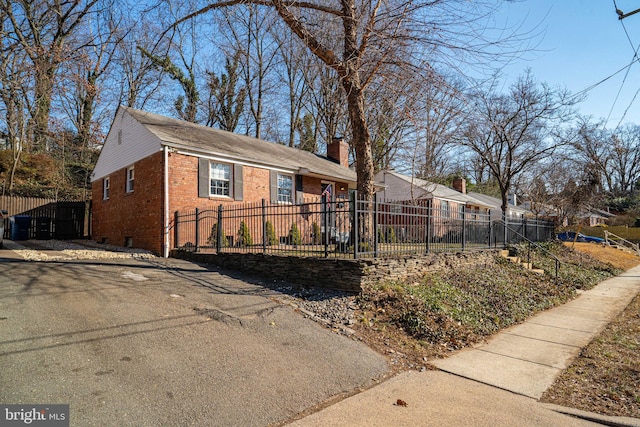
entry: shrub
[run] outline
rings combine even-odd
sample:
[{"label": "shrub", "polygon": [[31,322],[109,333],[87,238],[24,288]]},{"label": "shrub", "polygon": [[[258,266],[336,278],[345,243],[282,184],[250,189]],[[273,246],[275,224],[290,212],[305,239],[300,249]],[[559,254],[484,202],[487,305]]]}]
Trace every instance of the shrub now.
[{"label": "shrub", "polygon": [[[207,242],[209,245],[217,247],[218,239],[218,224],[216,223],[214,224],[213,224],[209,238],[208,237]],[[224,247],[228,246],[228,241],[223,229],[222,228],[220,238],[221,236],[221,242],[220,247]]]},{"label": "shrub", "polygon": [[289,237],[289,243],[293,245],[300,245],[301,243],[301,236],[300,232],[296,223],[294,221],[291,226],[288,237]]},{"label": "shrub", "polygon": [[397,243],[397,241],[395,231],[393,227],[388,227],[386,231],[386,242],[389,243]]},{"label": "shrub", "polygon": [[313,244],[317,244],[321,242],[321,229],[317,222],[313,222],[312,227],[312,234]]},{"label": "shrub", "polygon": [[266,233],[267,243],[268,245],[272,245],[276,244],[276,236],[275,231],[273,225],[271,221],[267,221],[266,226]]},{"label": "shrub", "polygon": [[238,241],[239,246],[249,246],[253,245],[252,237],[251,236],[250,231],[245,222],[243,221],[242,221],[239,228],[238,233],[239,238]]}]

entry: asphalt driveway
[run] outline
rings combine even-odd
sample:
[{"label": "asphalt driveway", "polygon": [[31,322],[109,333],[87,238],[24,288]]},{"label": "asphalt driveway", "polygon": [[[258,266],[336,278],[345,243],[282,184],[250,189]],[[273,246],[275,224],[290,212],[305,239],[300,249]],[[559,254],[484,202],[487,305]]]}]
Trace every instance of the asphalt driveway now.
[{"label": "asphalt driveway", "polygon": [[261,426],[278,424],[341,393],[348,393],[371,384],[387,372],[386,360],[362,344],[328,330],[269,298],[272,291],[181,260],[141,260],[125,259],[102,261],[27,262],[11,256],[12,251],[2,250],[0,256],[0,403],[70,404],[71,426]]}]

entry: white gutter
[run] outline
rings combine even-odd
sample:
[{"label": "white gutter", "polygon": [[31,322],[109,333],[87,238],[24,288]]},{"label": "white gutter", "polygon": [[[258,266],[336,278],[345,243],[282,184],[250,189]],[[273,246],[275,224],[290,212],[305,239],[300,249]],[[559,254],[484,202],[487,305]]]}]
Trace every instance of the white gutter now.
[{"label": "white gutter", "polygon": [[169,234],[170,230],[169,217],[169,178],[168,174],[169,170],[168,165],[168,148],[165,144],[164,149],[164,169],[163,173],[164,177],[164,236],[163,255],[164,259],[169,257],[170,236]]}]

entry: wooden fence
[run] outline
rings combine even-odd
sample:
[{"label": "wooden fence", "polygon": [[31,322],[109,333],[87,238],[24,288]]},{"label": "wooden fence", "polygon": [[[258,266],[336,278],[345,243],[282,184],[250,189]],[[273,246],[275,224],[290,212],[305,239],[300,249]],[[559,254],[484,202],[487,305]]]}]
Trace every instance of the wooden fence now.
[{"label": "wooden fence", "polygon": [[26,197],[4,196],[0,196],[0,209],[8,211],[7,216],[19,215],[25,212],[50,203],[54,203],[57,201],[53,199]]}]

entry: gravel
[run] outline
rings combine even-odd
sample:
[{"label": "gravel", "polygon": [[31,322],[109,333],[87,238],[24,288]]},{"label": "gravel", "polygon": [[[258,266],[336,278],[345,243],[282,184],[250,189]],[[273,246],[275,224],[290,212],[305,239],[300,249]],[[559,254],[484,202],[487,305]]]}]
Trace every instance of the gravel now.
[{"label": "gravel", "polygon": [[355,323],[355,312],[358,308],[355,295],[339,291],[320,288],[302,288],[290,285],[280,284],[271,288],[282,294],[274,298],[279,302],[290,305],[297,309],[306,316],[336,331],[350,336],[356,333],[349,327]]},{"label": "gravel", "polygon": [[26,260],[37,261],[54,261],[106,259],[123,259],[128,258],[151,259],[156,257],[151,253],[140,249],[125,248],[88,241],[79,242],[75,241],[43,240],[38,240],[34,241],[29,241],[29,248],[13,241],[4,241],[5,248],[12,250]]}]

